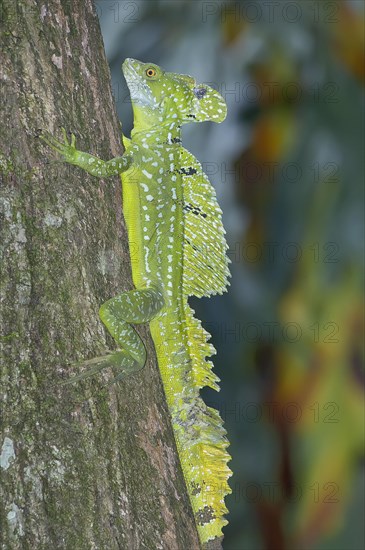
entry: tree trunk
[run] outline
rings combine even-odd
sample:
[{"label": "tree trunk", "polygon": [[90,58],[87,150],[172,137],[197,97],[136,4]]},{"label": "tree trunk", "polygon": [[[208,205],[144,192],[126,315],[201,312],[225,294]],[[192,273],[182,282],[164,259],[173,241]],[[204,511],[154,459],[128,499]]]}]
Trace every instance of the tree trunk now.
[{"label": "tree trunk", "polygon": [[37,137],[38,129],[47,130],[60,137],[60,126],[75,133],[77,147],[106,159],[122,154],[118,123],[111,94],[109,70],[105,57],[97,18],[90,2],[6,2],[0,0],[0,16],[2,20],[0,160],[1,174],[1,374],[2,430],[0,446],[2,549],[15,549],[183,549],[199,547],[194,521],[177,455],[171,426],[151,340],[146,326],[139,330],[147,347],[149,360],[143,371],[111,386],[107,385],[113,375],[108,371],[84,382],[63,386],[61,382],[81,369],[70,363],[94,357],[115,346],[99,321],[98,308],[107,299],[132,287],[126,232],[122,214],[120,179],[98,180],[77,168],[55,161],[56,156]]}]

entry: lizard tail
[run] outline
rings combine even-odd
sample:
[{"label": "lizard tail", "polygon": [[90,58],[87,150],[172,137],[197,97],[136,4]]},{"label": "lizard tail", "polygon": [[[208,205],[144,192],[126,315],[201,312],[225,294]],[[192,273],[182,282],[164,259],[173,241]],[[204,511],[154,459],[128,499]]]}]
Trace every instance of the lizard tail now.
[{"label": "lizard tail", "polygon": [[231,493],[231,489],[228,484],[228,480],[232,473],[227,464],[231,459],[227,451],[228,442],[222,420],[217,410],[206,405],[198,393],[203,386],[209,386],[219,391],[218,383],[219,379],[212,370],[213,364],[205,359],[215,353],[215,348],[207,341],[210,337],[209,333],[203,329],[199,320],[194,317],[194,312],[185,300],[184,309],[189,353],[196,394],[190,407],[191,421],[194,433],[186,448],[182,449],[183,459],[189,472],[188,489],[200,537],[203,542],[222,536],[222,528],[228,523],[224,516],[227,512],[224,499],[227,494]]},{"label": "lizard tail", "polygon": [[177,448],[200,539],[202,544],[208,541],[222,536],[222,528],[228,523],[224,516],[227,512],[224,500],[225,496],[232,492],[227,482],[232,473],[226,464],[231,458],[227,451],[228,442],[222,420],[217,410],[206,405],[200,395],[200,389],[207,385],[219,391],[218,378],[212,371],[212,363],[205,358],[215,353],[214,347],[207,342],[210,337],[196,318],[185,297],[180,302],[179,311],[162,314],[149,324],[155,345],[162,379],[173,426]]}]

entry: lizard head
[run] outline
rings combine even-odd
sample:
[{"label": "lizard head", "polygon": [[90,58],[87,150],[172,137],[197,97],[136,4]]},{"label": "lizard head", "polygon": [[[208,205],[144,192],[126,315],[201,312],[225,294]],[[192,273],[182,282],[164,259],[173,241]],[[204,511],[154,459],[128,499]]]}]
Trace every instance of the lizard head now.
[{"label": "lizard head", "polygon": [[226,103],[220,94],[208,85],[196,83],[195,79],[191,76],[165,72],[159,66],[152,63],[143,63],[128,57],[123,64],[123,70],[130,92],[134,110],[141,111],[146,119],[152,119],[154,123],[163,123],[175,121],[180,124],[191,122],[198,122],[210,120],[216,122],[222,122],[226,116]]}]

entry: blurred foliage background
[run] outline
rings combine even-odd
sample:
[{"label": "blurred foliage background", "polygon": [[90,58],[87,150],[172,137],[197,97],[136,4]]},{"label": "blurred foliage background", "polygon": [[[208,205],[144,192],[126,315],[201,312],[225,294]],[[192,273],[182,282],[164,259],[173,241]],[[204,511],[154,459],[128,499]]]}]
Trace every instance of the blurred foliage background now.
[{"label": "blurred foliage background", "polygon": [[203,394],[207,403],[221,410],[231,443],[232,495],[226,499],[230,512],[224,543],[225,550],[343,549],[356,550],[364,549],[364,407],[363,286],[364,78],[364,4],[362,0],[234,1],[145,0],[141,1],[98,1],[97,6],[112,74],[114,94],[124,133],[128,136],[133,122],[128,90],[119,67],[126,56],[157,63],[168,71],[190,74],[218,89],[228,102],[229,114],[223,125],[208,123],[184,127],[184,145],[199,158],[215,187],[223,210],[230,251],[232,279],[229,294],[192,303],[217,348],[216,371],[222,380],[220,395],[208,390]]}]

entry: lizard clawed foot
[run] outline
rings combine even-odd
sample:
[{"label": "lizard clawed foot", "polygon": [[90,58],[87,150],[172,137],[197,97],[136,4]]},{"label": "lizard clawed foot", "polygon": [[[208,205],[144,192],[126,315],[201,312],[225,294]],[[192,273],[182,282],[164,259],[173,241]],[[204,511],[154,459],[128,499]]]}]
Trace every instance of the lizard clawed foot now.
[{"label": "lizard clawed foot", "polygon": [[54,150],[63,156],[63,160],[72,164],[75,160],[76,152],[77,154],[76,143],[76,138],[74,134],[71,134],[71,141],[69,141],[66,130],[62,127],[61,129],[63,134],[63,140],[59,140],[52,135],[48,132],[44,132],[39,135],[40,139]]},{"label": "lizard clawed foot", "polygon": [[91,377],[98,373],[105,368],[112,366],[113,365],[108,364],[108,359],[112,354],[108,354],[100,356],[88,360],[71,363],[71,367],[77,367],[81,366],[86,367],[92,366],[84,372],[77,375],[72,376],[67,380],[61,383],[60,385],[66,385],[74,383]]},{"label": "lizard clawed foot", "polygon": [[71,366],[92,366],[84,372],[71,377],[67,380],[61,383],[61,385],[68,385],[91,377],[97,374],[102,370],[106,368],[117,368],[119,372],[116,376],[107,386],[111,385],[117,381],[127,376],[129,376],[142,369],[141,365],[123,350],[122,350],[93,358],[85,361],[72,363]]}]

